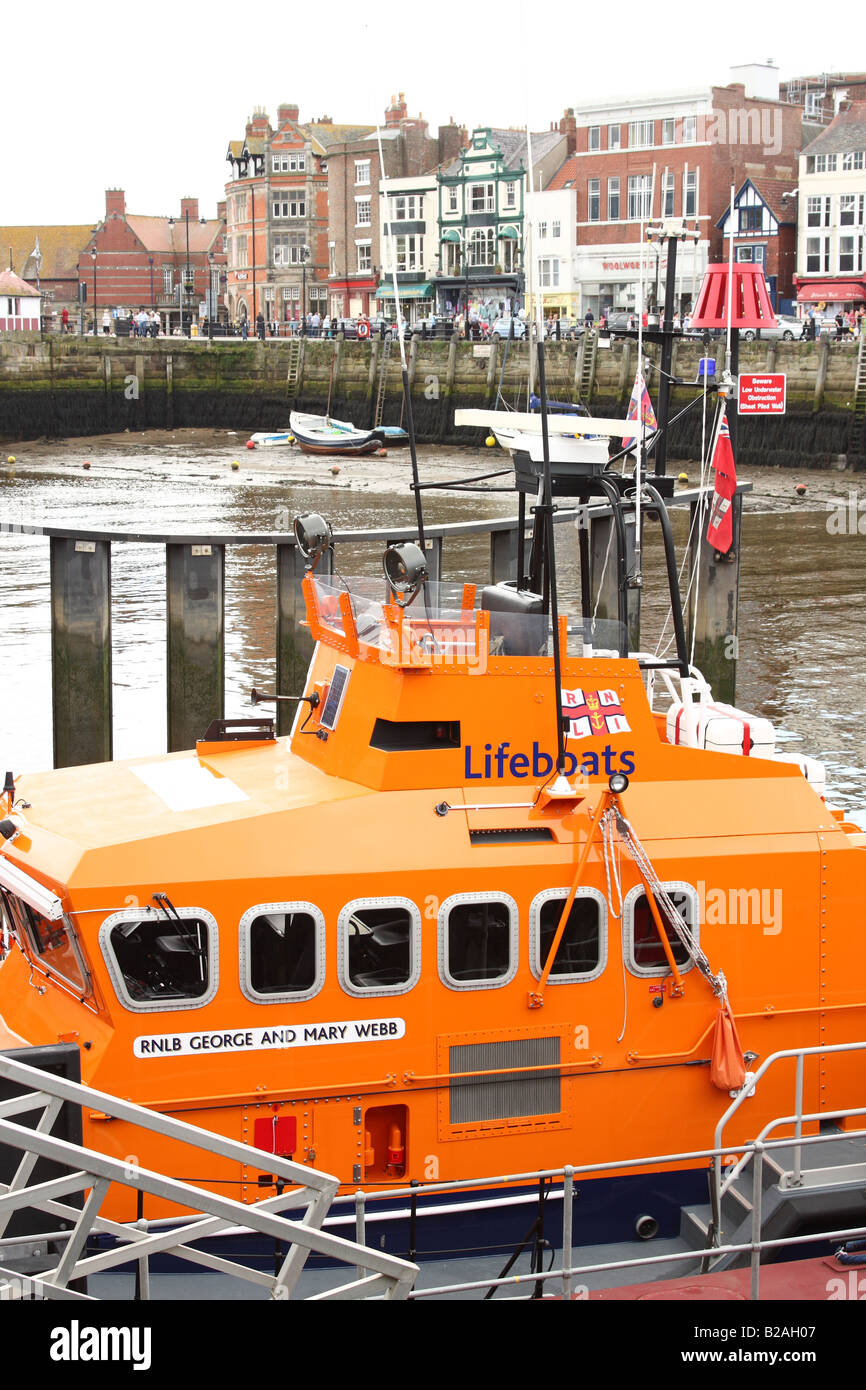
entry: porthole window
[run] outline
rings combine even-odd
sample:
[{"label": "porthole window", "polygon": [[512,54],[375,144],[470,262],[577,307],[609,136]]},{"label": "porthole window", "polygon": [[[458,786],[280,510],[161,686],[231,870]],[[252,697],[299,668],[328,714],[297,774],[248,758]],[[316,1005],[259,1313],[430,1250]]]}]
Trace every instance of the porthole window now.
[{"label": "porthole window", "polygon": [[[548,980],[551,984],[593,980],[603,972],[607,958],[607,902],[600,892],[591,888],[579,888],[572,904]],[[556,932],[569,891],[564,888],[547,890],[537,895],[530,908],[530,967],[536,978],[541,978]]]},{"label": "porthole window", "polygon": [[[670,974],[670,967],[643,886],[637,886],[627,894],[623,908],[626,939],[627,965],[632,973],[642,976],[661,976]],[[699,939],[699,909],[697,892],[692,886],[682,882],[665,882],[663,887],[697,943]],[[677,968],[683,973],[692,968],[691,958],[673,928],[661,917]]]},{"label": "porthole window", "polygon": [[248,910],[241,919],[239,934],[241,988],[245,996],[253,1002],[303,1001],[314,996],[322,988],[325,966],[325,928],[323,915],[317,907],[305,902],[262,903]]},{"label": "porthole window", "polygon": [[421,922],[419,909],[408,898],[360,898],[346,905],[340,913],[338,921],[338,970],[341,986],[349,994],[361,997],[403,993],[413,988],[420,976]]},{"label": "porthole window", "polygon": [[444,901],[439,911],[439,959],[440,975],[446,985],[454,989],[500,988],[514,978],[517,966],[518,936],[518,913],[516,903],[507,894],[454,894]]},{"label": "porthole window", "polygon": [[212,915],[198,908],[182,907],[171,913],[130,909],[113,914],[103,923],[99,933],[100,947],[120,1002],[130,1010],[147,1012],[201,1007],[215,996],[218,981],[217,926]]}]

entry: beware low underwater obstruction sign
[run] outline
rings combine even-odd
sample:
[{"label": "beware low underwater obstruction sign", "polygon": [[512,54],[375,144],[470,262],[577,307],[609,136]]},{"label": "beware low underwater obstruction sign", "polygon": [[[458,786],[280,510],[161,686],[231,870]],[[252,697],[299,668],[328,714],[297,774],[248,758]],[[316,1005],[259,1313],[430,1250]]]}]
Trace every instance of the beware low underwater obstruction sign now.
[{"label": "beware low underwater obstruction sign", "polygon": [[739,376],[738,391],[738,414],[757,414],[784,415],[786,410],[786,378],[784,374],[743,374]]}]

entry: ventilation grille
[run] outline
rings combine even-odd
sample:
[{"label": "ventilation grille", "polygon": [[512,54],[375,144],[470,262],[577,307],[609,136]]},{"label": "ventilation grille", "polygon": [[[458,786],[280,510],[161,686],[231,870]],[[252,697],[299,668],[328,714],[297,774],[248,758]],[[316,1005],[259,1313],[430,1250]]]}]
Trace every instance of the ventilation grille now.
[{"label": "ventilation grille", "polygon": [[554,838],[553,833],[549,827],[521,827],[509,828],[478,829],[470,829],[470,841],[472,845],[551,842]]},{"label": "ventilation grille", "polygon": [[[561,1085],[558,1070],[560,1059],[560,1037],[556,1035],[485,1043],[455,1045],[449,1048],[449,1069],[453,1078],[450,1085],[450,1123],[455,1125],[559,1113],[561,1106]],[[499,1075],[462,1079],[453,1073],[495,1071]],[[520,1068],[555,1066],[554,1072],[524,1071]]]}]

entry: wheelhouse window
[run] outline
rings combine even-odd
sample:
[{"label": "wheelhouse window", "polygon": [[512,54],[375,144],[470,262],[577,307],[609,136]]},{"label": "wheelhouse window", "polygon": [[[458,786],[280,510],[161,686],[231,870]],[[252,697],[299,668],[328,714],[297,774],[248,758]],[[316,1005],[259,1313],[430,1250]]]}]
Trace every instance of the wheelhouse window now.
[{"label": "wheelhouse window", "polygon": [[[604,970],[607,957],[607,906],[603,895],[595,889],[580,888],[575,895],[549,976],[550,983],[593,980]],[[568,889],[548,889],[538,895],[531,904],[529,921],[530,967],[536,978],[540,978],[545,967],[568,895]]]},{"label": "wheelhouse window", "polygon": [[198,908],[180,908],[175,910],[143,912],[133,909],[112,914],[101,926],[99,936],[100,947],[120,1002],[130,1010],[141,1011],[201,1007],[214,996],[217,984],[217,929],[215,919],[208,913]]},{"label": "wheelhouse window", "polygon": [[439,914],[439,954],[440,974],[445,984],[454,989],[496,988],[508,983],[515,975],[517,964],[517,930],[518,916],[516,904],[508,895],[476,894],[454,894],[442,904]]},{"label": "wheelhouse window", "polygon": [[351,902],[340,912],[338,924],[338,970],[341,987],[354,996],[383,995],[407,992],[416,984],[420,974],[421,924],[419,909],[410,900],[397,897],[361,899]]},{"label": "wheelhouse window", "polygon": [[51,921],[6,888],[0,888],[0,914],[5,920],[8,931],[15,937],[22,949],[35,963],[83,996],[89,995],[91,991],[90,978],[78,943],[73,925],[65,915]]},{"label": "wheelhouse window", "polygon": [[313,997],[323,985],[325,965],[325,927],[323,915],[315,906],[305,902],[261,904],[250,909],[241,918],[239,936],[242,992],[254,1002],[301,1001]]},{"label": "wheelhouse window", "polygon": [[[624,906],[627,964],[633,974],[644,976],[659,976],[670,974],[668,959],[645,892],[642,887],[636,887],[627,894]],[[696,890],[683,882],[668,882],[661,885],[696,943],[699,939],[699,908]],[[676,965],[683,973],[691,967],[691,958],[672,925],[659,907],[659,915]]]}]

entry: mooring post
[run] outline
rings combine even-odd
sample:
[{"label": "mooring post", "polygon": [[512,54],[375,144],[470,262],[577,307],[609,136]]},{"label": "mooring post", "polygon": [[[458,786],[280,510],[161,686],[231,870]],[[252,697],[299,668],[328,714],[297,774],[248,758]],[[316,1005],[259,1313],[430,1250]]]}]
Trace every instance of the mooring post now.
[{"label": "mooring post", "polygon": [[742,516],[742,493],[738,490],[731,503],[733,540],[730,551],[723,556],[706,539],[709,510],[709,498],[696,519],[694,511],[702,506],[699,500],[691,504],[691,545],[690,568],[697,567],[688,614],[690,643],[694,633],[694,664],[702,673],[712,688],[715,698],[730,704],[735,703],[737,648],[737,632]]},{"label": "mooring post", "polygon": [[453,417],[451,411],[456,369],[458,346],[458,336],[454,332],[449,344],[445,386],[443,391],[440,381],[440,416],[438,434],[438,441],[442,442],[453,430]]},{"label": "mooring post", "polygon": [[518,541],[518,528],[516,525],[504,530],[490,530],[490,582],[494,584],[515,578],[517,571]]},{"label": "mooring post", "polygon": [[[597,622],[618,624],[618,565],[616,532],[611,512],[593,511],[589,513],[589,548],[592,603]],[[628,588],[626,594],[629,651],[639,650],[640,630],[640,588]],[[635,566],[635,515],[626,513],[624,517],[626,540],[625,573],[631,576]],[[619,642],[612,626],[607,637],[599,633],[595,645],[616,648]]]},{"label": "mooring post", "polygon": [[166,546],[167,610],[167,678],[168,750],[173,751],[192,748],[214,718],[224,717],[224,546],[202,542],[193,544],[171,543]]},{"label": "mooring post", "polygon": [[428,566],[428,578],[431,583],[440,583],[442,579],[442,556],[443,540],[441,536],[426,537],[426,554]]},{"label": "mooring post", "polygon": [[[276,694],[288,696],[302,694],[314,644],[308,629],[300,625],[306,616],[301,584],[305,568],[304,558],[295,543],[287,541],[276,545],[277,594],[276,675]],[[293,703],[278,702],[276,706],[276,725],[278,735],[283,736],[290,732],[297,706]],[[327,551],[318,561],[316,573],[325,578],[332,574],[332,551]]]},{"label": "mooring post", "polygon": [[54,766],[63,767],[108,761],[112,758],[112,702],[110,610],[111,588],[110,541],[82,540],[50,537],[51,622]]}]

